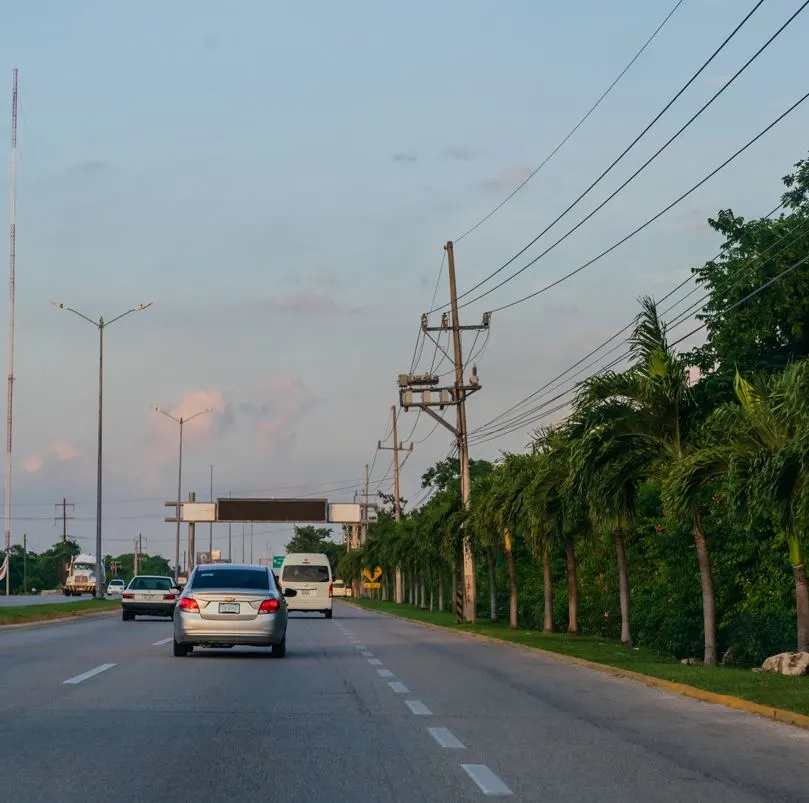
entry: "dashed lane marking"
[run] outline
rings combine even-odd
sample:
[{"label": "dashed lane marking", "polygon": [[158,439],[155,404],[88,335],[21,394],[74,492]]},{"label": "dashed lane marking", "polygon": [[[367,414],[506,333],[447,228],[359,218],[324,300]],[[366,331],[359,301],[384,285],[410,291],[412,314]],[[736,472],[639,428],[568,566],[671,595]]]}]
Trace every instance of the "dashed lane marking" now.
[{"label": "dashed lane marking", "polygon": [[391,670],[387,669],[378,669],[377,671],[380,676],[383,677],[390,678],[394,677],[394,673]]},{"label": "dashed lane marking", "polygon": [[486,765],[478,764],[462,764],[461,766],[464,770],[486,796],[499,796],[497,797],[510,796],[513,794],[507,785],[493,772]]},{"label": "dashed lane marking", "polygon": [[153,643],[153,646],[158,646],[166,644],[172,641],[174,637],[168,637]]},{"label": "dashed lane marking", "polygon": [[86,672],[71,678],[62,682],[65,684],[78,684],[113,667],[117,664],[112,663],[107,663],[99,666]]},{"label": "dashed lane marking", "polygon": [[381,660],[377,658],[368,658],[367,660],[370,665],[378,666],[382,664]]},{"label": "dashed lane marking", "polygon": [[402,683],[397,681],[392,681],[388,684],[395,693],[410,693],[409,689]]},{"label": "dashed lane marking", "polygon": [[442,748],[453,749],[466,749],[463,744],[447,727],[430,727],[426,729],[435,740]]},{"label": "dashed lane marking", "polygon": [[414,715],[425,716],[430,716],[433,714],[426,705],[420,701],[416,700],[406,700],[405,703]]}]

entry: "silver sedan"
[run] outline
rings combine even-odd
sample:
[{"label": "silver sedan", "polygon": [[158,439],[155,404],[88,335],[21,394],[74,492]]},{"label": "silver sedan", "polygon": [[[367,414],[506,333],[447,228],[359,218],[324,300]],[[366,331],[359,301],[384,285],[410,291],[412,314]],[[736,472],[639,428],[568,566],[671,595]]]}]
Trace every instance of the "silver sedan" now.
[{"label": "silver sedan", "polygon": [[270,647],[272,656],[282,658],[286,651],[286,635],[288,616],[285,597],[295,596],[297,592],[293,588],[281,593],[269,568],[261,566],[226,564],[202,564],[195,568],[177,603],[173,618],[174,633],[173,654],[179,658],[189,654],[195,646],[218,648],[238,646],[257,646]]}]

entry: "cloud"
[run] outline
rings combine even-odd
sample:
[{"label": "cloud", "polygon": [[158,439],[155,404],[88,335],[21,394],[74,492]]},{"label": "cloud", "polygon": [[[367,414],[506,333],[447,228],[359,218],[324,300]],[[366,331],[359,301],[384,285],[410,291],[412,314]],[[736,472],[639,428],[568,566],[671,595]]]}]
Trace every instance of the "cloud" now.
[{"label": "cloud", "polygon": [[57,441],[48,446],[48,451],[56,455],[59,460],[72,460],[81,456],[80,450],[72,443],[68,441]]},{"label": "cloud", "polygon": [[672,230],[682,232],[690,232],[702,230],[706,230],[709,228],[708,219],[710,215],[708,213],[692,209],[681,214],[673,218],[669,225]]},{"label": "cloud", "polygon": [[102,160],[87,160],[74,164],[69,168],[69,172],[73,174],[78,174],[91,177],[103,175],[113,171],[113,165],[109,162]]},{"label": "cloud", "polygon": [[459,161],[467,162],[472,160],[478,155],[478,151],[464,146],[447,146],[445,149],[445,154],[448,158]]},{"label": "cloud", "polygon": [[408,149],[407,151],[394,153],[391,158],[393,162],[400,163],[413,163],[418,160],[418,156],[413,149]]},{"label": "cloud", "polygon": [[306,394],[302,385],[293,377],[287,375],[273,378],[265,384],[259,395],[263,402],[259,406],[259,418],[256,428],[256,448],[261,453],[288,451],[297,436],[295,432],[290,429],[294,422],[304,410]]},{"label": "cloud", "polygon": [[336,303],[332,296],[312,291],[286,295],[273,302],[273,306],[282,311],[303,314],[321,314],[330,312],[336,308]]},{"label": "cloud", "polygon": [[22,466],[25,472],[30,473],[37,473],[44,467],[44,461],[39,455],[32,455],[24,459]]},{"label": "cloud", "polygon": [[482,182],[482,187],[488,191],[501,192],[513,189],[527,179],[532,172],[532,168],[528,166],[518,166],[506,170],[497,175]]},{"label": "cloud", "polygon": [[208,432],[212,430],[214,416],[224,408],[224,398],[221,390],[193,390],[185,393],[178,404],[170,412],[177,418],[189,419],[201,411],[208,409],[210,413],[198,416],[184,425],[184,433],[195,432]]}]

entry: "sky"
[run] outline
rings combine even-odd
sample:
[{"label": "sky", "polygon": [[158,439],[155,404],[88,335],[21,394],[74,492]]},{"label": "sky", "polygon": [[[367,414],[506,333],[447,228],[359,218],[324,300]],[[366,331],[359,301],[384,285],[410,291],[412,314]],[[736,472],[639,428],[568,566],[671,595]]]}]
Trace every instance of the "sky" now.
[{"label": "sky", "polygon": [[[153,305],[105,329],[103,552],[120,555],[142,532],[146,551],[173,556],[174,531],[163,503],[176,497],[179,427],[151,407],[186,416],[211,407],[185,428],[183,492],[208,500],[212,465],[215,496],[326,496],[332,502],[352,501],[370,463],[371,493],[392,488],[391,453],[374,451],[379,439],[389,439],[391,405],[397,404],[396,376],[410,370],[421,314],[449,300],[443,248],[493,210],[564,138],[666,16],[675,0],[556,3],[447,0],[441,3],[283,2],[184,0],[123,3],[0,0],[0,84],[6,74],[9,90],[0,93],[0,142],[10,142],[12,69],[19,68],[16,331],[12,540],[41,551],[61,536],[58,502],[69,501],[68,533],[90,551],[95,541],[98,330],[49,302],[56,299],[90,317],[111,319],[144,301]],[[467,402],[472,431],[557,375],[631,320],[641,294],[660,297],[718,251],[721,242],[706,221],[721,208],[758,218],[779,203],[783,177],[807,151],[808,102],[707,183],[628,243],[551,291],[493,315],[489,336],[464,335],[464,350],[476,358],[482,389]],[[461,294],[513,256],[555,219],[632,141],[753,7],[753,0],[684,0],[663,30],[596,111],[522,190],[454,248]],[[697,121],[605,208],[516,279],[460,311],[463,324],[478,324],[483,313],[523,296],[590,260],[690,188],[807,92],[801,55],[809,30],[806,11]],[[740,33],[596,189],[498,278],[504,278],[568,231],[647,160],[800,5],[798,0],[767,0]],[[402,497],[418,500],[423,471],[450,451],[451,434],[412,409],[398,417],[399,439],[416,444],[402,469]],[[474,459],[524,448],[532,426],[560,420],[561,412],[471,447]],[[255,524],[253,558],[283,551],[290,526]],[[228,527],[214,525],[214,547],[227,551]],[[428,371],[435,348],[427,342],[416,370]],[[233,559],[241,559],[241,524],[233,527]],[[0,187],[8,189],[10,156],[0,162]],[[9,215],[6,189],[0,196],[0,220]],[[196,544],[207,546],[208,527],[201,526]]]}]

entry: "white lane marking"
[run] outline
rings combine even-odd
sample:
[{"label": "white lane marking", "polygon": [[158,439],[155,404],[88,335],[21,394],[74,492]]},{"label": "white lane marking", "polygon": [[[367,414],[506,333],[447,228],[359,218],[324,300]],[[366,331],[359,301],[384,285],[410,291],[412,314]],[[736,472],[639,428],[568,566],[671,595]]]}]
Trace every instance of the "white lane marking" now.
[{"label": "white lane marking", "polygon": [[430,716],[433,714],[426,705],[420,701],[416,700],[406,700],[405,703],[413,714],[423,716]]},{"label": "white lane marking", "polygon": [[387,669],[378,669],[377,671],[381,677],[394,677],[394,674],[391,670]]},{"label": "white lane marking", "polygon": [[153,646],[158,646],[169,643],[173,640],[173,637],[168,637],[153,643]]},{"label": "white lane marking", "polygon": [[358,650],[363,651],[367,649],[367,648],[365,645],[361,644],[357,644],[355,645]]},{"label": "white lane marking", "polygon": [[431,727],[427,729],[430,734],[442,748],[455,749],[466,749],[463,744],[447,727]]},{"label": "white lane marking", "polygon": [[360,653],[363,657],[369,658],[373,658],[374,657],[373,653],[367,650],[365,650]]},{"label": "white lane marking", "polygon": [[378,666],[382,664],[381,660],[377,658],[368,658],[368,664]]},{"label": "white lane marking", "polygon": [[513,793],[505,783],[485,765],[479,764],[462,764],[461,766],[464,770],[486,796],[511,796]]},{"label": "white lane marking", "polygon": [[397,681],[392,681],[388,684],[395,693],[410,693],[409,689],[402,683]]},{"label": "white lane marking", "polygon": [[62,682],[65,684],[77,684],[82,682],[115,666],[117,664],[111,663],[107,663],[101,665],[82,674],[76,676]]}]

